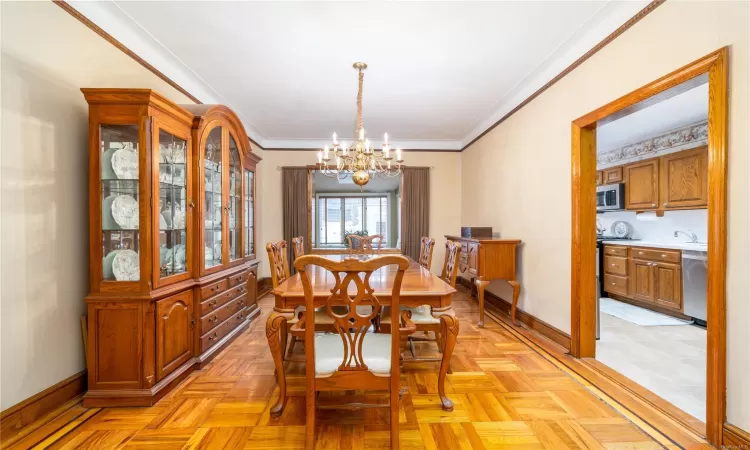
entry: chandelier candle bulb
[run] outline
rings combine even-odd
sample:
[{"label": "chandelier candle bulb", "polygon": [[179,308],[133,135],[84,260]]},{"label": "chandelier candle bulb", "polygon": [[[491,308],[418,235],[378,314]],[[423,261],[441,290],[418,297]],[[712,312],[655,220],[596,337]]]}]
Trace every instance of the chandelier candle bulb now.
[{"label": "chandelier candle bulb", "polygon": [[319,151],[317,155],[318,157],[318,163],[321,164],[322,164],[322,152]]},{"label": "chandelier candle bulb", "polygon": [[327,161],[329,160],[329,147],[326,145],[324,148],[324,160]]},{"label": "chandelier candle bulb", "polygon": [[386,133],[388,132],[384,133],[384,146],[387,146],[388,144],[388,133]]},{"label": "chandelier candle bulb", "polygon": [[333,142],[334,146],[337,145],[338,141],[337,143],[337,135],[335,131],[333,134]]},{"label": "chandelier candle bulb", "polygon": [[399,147],[396,151],[397,153],[396,158],[399,163],[403,161],[402,158],[402,152],[400,148]]}]

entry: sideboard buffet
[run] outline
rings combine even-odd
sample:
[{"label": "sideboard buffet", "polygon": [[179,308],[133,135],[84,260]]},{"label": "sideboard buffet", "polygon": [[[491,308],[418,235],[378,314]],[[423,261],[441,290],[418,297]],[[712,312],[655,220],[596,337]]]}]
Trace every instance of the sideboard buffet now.
[{"label": "sideboard buffet", "polygon": [[176,105],[150,89],[81,89],[89,105],[89,203],[90,293],[86,298],[88,391],[84,397],[84,407],[152,405],[196,368],[200,368],[246,328],[259,313],[256,301],[258,261],[256,257],[255,171],[260,158],[250,150],[249,140],[239,118],[229,108],[219,105]]}]

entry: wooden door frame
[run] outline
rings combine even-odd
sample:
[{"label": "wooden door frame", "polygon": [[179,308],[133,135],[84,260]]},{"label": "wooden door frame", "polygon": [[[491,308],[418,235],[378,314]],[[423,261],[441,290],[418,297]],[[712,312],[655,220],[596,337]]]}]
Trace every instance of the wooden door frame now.
[{"label": "wooden door frame", "polygon": [[572,122],[572,219],[571,254],[571,355],[578,358],[595,357],[596,288],[595,283],[596,264],[595,257],[596,239],[594,233],[596,218],[595,190],[596,166],[596,131],[597,121],[693,78],[708,73],[709,90],[708,133],[708,255],[707,320],[708,324],[707,343],[707,391],[706,436],[708,442],[717,447],[721,446],[726,410],[726,206],[727,138],[727,77],[728,47],[724,47],[607,104],[579,118]]}]

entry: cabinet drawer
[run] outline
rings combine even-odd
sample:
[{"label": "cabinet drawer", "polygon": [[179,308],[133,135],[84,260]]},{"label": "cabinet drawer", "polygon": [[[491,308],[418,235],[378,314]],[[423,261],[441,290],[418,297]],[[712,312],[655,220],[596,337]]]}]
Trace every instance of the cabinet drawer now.
[{"label": "cabinet drawer", "polygon": [[606,274],[609,274],[625,276],[628,274],[627,269],[627,258],[616,256],[605,256],[604,261],[604,270]]},{"label": "cabinet drawer", "polygon": [[229,283],[229,287],[233,287],[247,282],[248,278],[248,271],[244,271],[237,274],[231,275],[233,276],[228,277]]},{"label": "cabinet drawer", "polygon": [[681,263],[681,252],[678,250],[667,250],[651,248],[645,248],[633,247],[631,257],[639,259],[643,259],[655,261],[660,261],[676,263]]},{"label": "cabinet drawer", "polygon": [[606,274],[604,278],[604,291],[624,295],[628,295],[628,278],[620,276]]},{"label": "cabinet drawer", "polygon": [[628,247],[624,246],[614,246],[604,245],[604,251],[605,255],[625,257],[629,256],[628,255]]},{"label": "cabinet drawer", "polygon": [[241,299],[235,299],[213,312],[200,319],[201,333],[204,334],[218,325],[239,310],[244,308],[244,297],[241,305],[240,302]]},{"label": "cabinet drawer", "polygon": [[243,284],[235,287],[225,292],[221,293],[201,302],[200,311],[200,316],[202,317],[221,307],[225,304],[241,295],[245,294],[247,290],[247,286]]},{"label": "cabinet drawer", "polygon": [[229,286],[228,281],[226,278],[206,286],[201,289],[201,298],[206,298],[211,297],[221,292],[225,291]]},{"label": "cabinet drawer", "polygon": [[201,337],[200,341],[201,353],[205,352],[228,334],[238,326],[241,325],[247,316],[243,309],[243,311],[239,311],[221,323],[212,330]]}]

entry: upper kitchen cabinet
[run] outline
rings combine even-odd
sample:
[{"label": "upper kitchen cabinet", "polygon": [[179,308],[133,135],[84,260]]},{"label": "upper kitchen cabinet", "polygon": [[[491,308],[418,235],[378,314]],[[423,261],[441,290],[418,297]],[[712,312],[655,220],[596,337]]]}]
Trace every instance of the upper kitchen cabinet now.
[{"label": "upper kitchen cabinet", "polygon": [[149,89],[81,89],[90,107],[89,126],[89,164],[90,280],[91,292],[144,292],[191,277],[190,244],[192,218],[190,176],[188,169],[191,138],[192,114]]},{"label": "upper kitchen cabinet", "polygon": [[255,251],[247,251],[254,241],[255,213],[247,208],[254,208],[254,171],[259,158],[251,153],[249,140],[239,119],[229,108],[221,105],[182,105],[195,116],[192,125],[193,132],[192,137],[197,144],[197,161],[194,167],[196,198],[196,209],[202,212],[204,220],[199,221],[196,243],[202,251],[196,251],[197,268],[199,275],[206,275],[241,264],[255,258]]},{"label": "upper kitchen cabinet", "polygon": [[658,208],[659,202],[659,159],[651,159],[628,165],[624,167],[624,177],[626,185],[625,208],[629,210],[654,210]]},{"label": "upper kitchen cabinet", "polygon": [[602,170],[601,172],[602,180],[600,184],[607,185],[609,184],[620,183],[623,181],[623,166],[614,167]]},{"label": "upper kitchen cabinet", "polygon": [[696,148],[696,149],[669,154],[660,158],[660,186],[662,206],[665,209],[681,209],[706,207],[708,203],[708,156],[707,147]]}]

